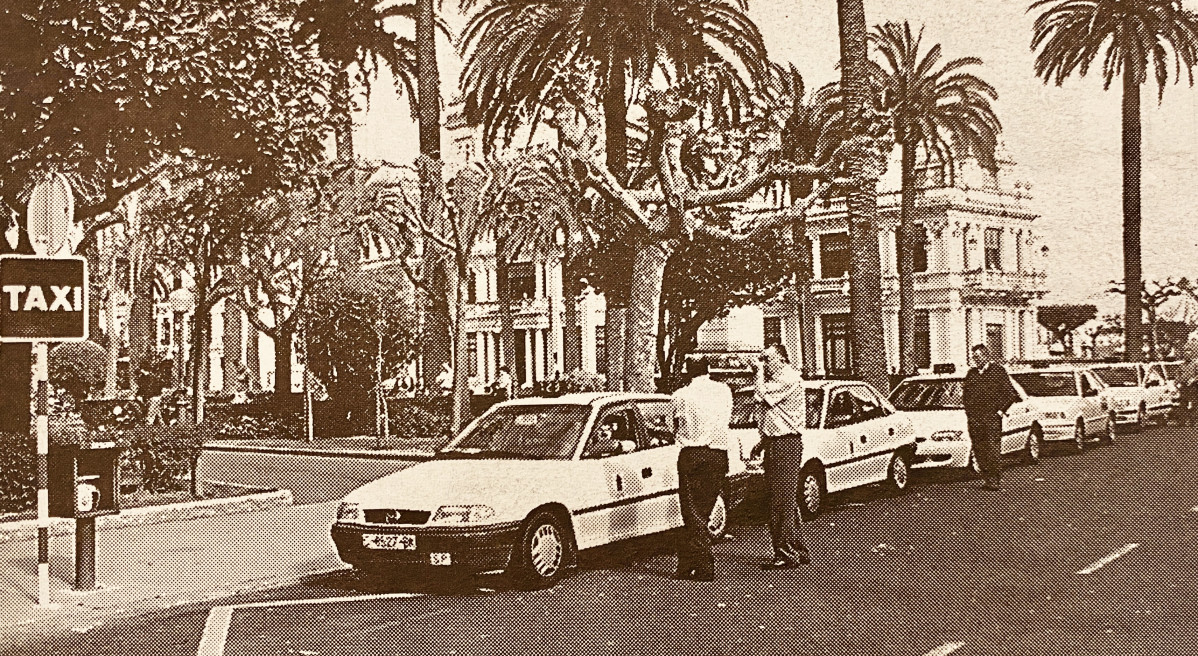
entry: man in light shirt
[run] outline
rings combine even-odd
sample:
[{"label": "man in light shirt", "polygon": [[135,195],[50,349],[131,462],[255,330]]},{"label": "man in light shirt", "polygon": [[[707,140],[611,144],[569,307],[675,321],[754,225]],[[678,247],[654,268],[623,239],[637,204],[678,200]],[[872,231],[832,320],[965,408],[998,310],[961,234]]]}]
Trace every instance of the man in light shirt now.
[{"label": "man in light shirt", "polygon": [[756,368],[756,400],[760,405],[758,425],[761,440],[753,452],[754,459],[764,450],[764,470],[770,501],[769,525],[773,552],[773,560],[762,565],[762,569],[771,570],[791,569],[810,562],[810,555],[802,539],[797,508],[798,489],[802,459],[802,433],[806,428],[805,392],[799,372],[790,365],[785,347],[779,343],[764,348]]},{"label": "man in light shirt", "polygon": [[677,549],[678,563],[674,579],[709,581],[714,579],[714,561],[711,535],[708,528],[709,519],[728,472],[728,429],[733,405],[732,394],[728,386],[710,378],[706,360],[688,360],[686,372],[690,382],[673,394],[672,411],[676,443],[681,446],[678,462],[679,494],[684,527]]}]

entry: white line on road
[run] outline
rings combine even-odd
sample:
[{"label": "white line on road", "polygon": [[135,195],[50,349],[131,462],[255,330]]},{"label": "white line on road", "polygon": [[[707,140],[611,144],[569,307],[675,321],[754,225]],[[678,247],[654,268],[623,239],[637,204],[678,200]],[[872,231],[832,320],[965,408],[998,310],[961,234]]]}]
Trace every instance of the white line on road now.
[{"label": "white line on road", "polygon": [[1083,569],[1078,571],[1077,574],[1082,575],[1087,575],[1092,573],[1130,552],[1141,545],[1137,543],[1129,543]]},{"label": "white line on road", "polygon": [[1196,507],[1191,508],[1191,512],[1195,512],[1198,513],[1198,506],[1194,506]]},{"label": "white line on road", "polygon": [[283,600],[215,607],[210,610],[198,647],[197,656],[223,656],[227,641],[233,613],[236,610],[311,605],[335,603],[422,597],[421,593],[388,593],[382,594],[323,598]]},{"label": "white line on road", "polygon": [[966,643],[960,642],[951,642],[940,646],[928,652],[923,656],[947,656],[962,647]]}]

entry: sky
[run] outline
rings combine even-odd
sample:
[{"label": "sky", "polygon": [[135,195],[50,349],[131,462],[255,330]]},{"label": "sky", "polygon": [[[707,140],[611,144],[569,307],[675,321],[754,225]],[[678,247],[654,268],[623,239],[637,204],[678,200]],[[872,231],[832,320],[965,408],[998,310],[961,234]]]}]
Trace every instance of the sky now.
[{"label": "sky", "polygon": [[[1030,49],[1033,15],[1027,13],[1028,0],[865,0],[868,24],[907,20],[915,27],[923,24],[925,44],[942,43],[945,59],[975,55],[984,61],[974,72],[992,84],[1000,95],[995,107],[1004,128],[1003,141],[1016,166],[1016,177],[1031,183],[1031,209],[1042,215],[1036,224],[1049,248],[1046,303],[1094,303],[1103,313],[1117,311],[1123,299],[1105,293],[1109,281],[1122,278],[1120,97],[1118,89],[1103,91],[1100,77],[1073,78],[1059,88],[1034,78],[1034,54]],[[1185,82],[1169,85],[1158,105],[1155,87],[1145,89],[1142,99],[1143,141],[1143,261],[1146,280],[1198,276],[1198,233],[1191,228],[1193,210],[1198,200],[1198,91]],[[835,68],[839,53],[835,0],[749,0],[749,15],[761,29],[771,59],[796,64],[811,89],[839,78]],[[414,158],[416,133],[405,100],[376,92],[369,111],[363,115],[357,139],[363,155],[401,161]],[[460,64],[447,54],[441,63],[445,95],[455,94]],[[462,22],[451,19],[451,27],[459,28]],[[1187,8],[1198,9],[1195,2],[1185,2]]]}]

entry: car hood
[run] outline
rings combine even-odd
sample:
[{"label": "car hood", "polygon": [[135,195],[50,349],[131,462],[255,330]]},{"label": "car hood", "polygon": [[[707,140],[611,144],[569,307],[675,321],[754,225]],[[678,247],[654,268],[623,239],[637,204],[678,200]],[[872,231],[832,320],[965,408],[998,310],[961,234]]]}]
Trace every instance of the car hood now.
[{"label": "car hood", "polygon": [[1040,412],[1063,411],[1067,411],[1073,409],[1079,400],[1079,397],[1073,396],[1045,396],[1043,397],[1031,397],[1026,402],[1029,407]]},{"label": "car hood", "polygon": [[358,488],[347,495],[343,501],[358,503],[364,508],[393,508],[434,511],[442,505],[459,505],[482,504],[494,507],[497,517],[520,512],[527,503],[552,496],[554,491],[567,490],[577,484],[578,468],[587,466],[588,462],[564,461],[452,459],[430,461],[396,472]]},{"label": "car hood", "polygon": [[1129,399],[1137,399],[1143,395],[1143,388],[1135,387],[1109,387],[1101,390],[1100,395],[1108,398]]},{"label": "car hood", "polygon": [[928,438],[934,433],[945,430],[966,431],[967,425],[965,412],[961,409],[947,410],[903,411],[910,418],[917,438]]}]

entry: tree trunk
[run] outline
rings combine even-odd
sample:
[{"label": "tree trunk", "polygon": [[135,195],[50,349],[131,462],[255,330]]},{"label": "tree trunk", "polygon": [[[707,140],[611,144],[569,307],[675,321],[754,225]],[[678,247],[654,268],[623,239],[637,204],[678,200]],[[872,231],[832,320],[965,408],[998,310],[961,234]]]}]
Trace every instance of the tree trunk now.
[{"label": "tree trunk", "polygon": [[[436,45],[434,0],[417,0],[416,32],[419,147],[422,160],[419,167],[420,185],[420,210],[423,223],[442,235],[448,234],[443,208],[443,175],[441,161],[440,126],[440,83]],[[430,390],[437,390],[436,379],[443,366],[451,362],[450,325],[450,294],[456,294],[456,290],[448,285],[453,265],[448,255],[429,245],[424,251],[428,297],[432,302],[425,305],[425,330],[421,346],[424,386]]]},{"label": "tree trunk", "polygon": [[1143,319],[1141,241],[1141,137],[1140,86],[1126,66],[1123,76],[1122,114],[1123,200],[1123,243],[1125,298],[1124,324],[1125,328],[1125,360],[1131,362],[1143,361]]},{"label": "tree trunk", "polygon": [[[31,414],[32,368],[32,349],[29,343],[0,343],[0,389],[6,390],[4,394],[0,394],[0,432],[26,433],[30,430]],[[21,254],[34,254],[26,230],[21,229],[16,247],[12,247],[0,232],[0,254],[16,253]],[[24,216],[19,214],[15,219],[24,228]]]},{"label": "tree trunk", "polygon": [[500,321],[500,329],[499,346],[502,363],[511,369],[513,377],[516,382],[522,382],[524,371],[516,371],[515,362],[514,322],[513,301],[510,277],[510,264],[507,257],[507,238],[499,238],[496,244],[496,296]]},{"label": "tree trunk", "polygon": [[581,355],[582,350],[579,314],[579,299],[582,294],[582,289],[572,263],[571,253],[567,253],[563,259],[562,268],[562,294],[564,306],[562,351],[563,363],[562,374],[566,375],[581,368],[582,364]]},{"label": "tree trunk", "polygon": [[282,329],[277,329],[274,341],[274,370],[275,374],[274,387],[275,400],[281,402],[289,397],[291,393],[292,365],[292,346],[291,342],[292,336],[290,332]]},{"label": "tree trunk", "polygon": [[606,382],[605,387],[607,391],[625,391],[625,327],[628,307],[627,290],[610,289],[605,291],[606,303],[604,334],[606,361]]},{"label": "tree trunk", "polygon": [[[881,300],[881,268],[877,224],[876,177],[866,178],[863,174],[868,163],[859,156],[850,161],[848,175],[858,181],[845,195],[850,224],[851,276],[850,310],[852,319],[852,357],[855,375],[885,394],[889,392],[889,380],[886,363],[885,342]],[[838,0],[838,10],[841,56],[841,83],[849,115],[860,120],[868,106],[870,95],[867,50],[867,32],[863,0]]]},{"label": "tree trunk", "polygon": [[353,140],[353,124],[352,117],[353,113],[350,74],[348,70],[338,72],[333,76],[331,93],[333,98],[335,115],[334,126],[336,157],[339,161],[346,162],[354,160],[355,156]]},{"label": "tree trunk", "polygon": [[376,332],[376,356],[373,374],[373,387],[375,406],[374,410],[375,422],[376,448],[381,448],[384,444],[386,429],[386,420],[384,408],[384,393],[382,388],[383,348],[382,344],[383,338],[381,333]]},{"label": "tree trunk", "polygon": [[206,269],[206,263],[197,268],[195,308],[193,313],[191,382],[192,390],[192,421],[197,425],[203,422],[205,394],[208,378],[208,335],[210,330],[211,318],[210,308],[207,302],[209,278]]},{"label": "tree trunk", "polygon": [[914,287],[914,255],[913,250],[914,228],[912,224],[914,217],[916,189],[915,172],[916,145],[905,142],[900,143],[901,157],[901,197],[900,220],[896,238],[897,254],[899,309],[898,313],[900,357],[899,374],[908,375],[916,373],[914,334],[915,328]]},{"label": "tree trunk", "polygon": [[[605,131],[606,164],[609,170],[621,184],[626,184],[628,179],[627,152],[627,87],[625,61],[622,53],[617,53],[613,50],[608,56],[607,85],[604,91],[603,104]],[[627,389],[626,373],[628,369],[626,361],[626,316],[629,300],[629,290],[614,288],[605,290],[606,309],[605,332],[605,347],[607,363],[606,388],[610,391],[619,391]]]},{"label": "tree trunk", "polygon": [[119,386],[118,373],[118,364],[122,342],[119,323],[115,317],[116,303],[116,298],[119,291],[119,282],[116,276],[116,255],[114,250],[105,261],[108,272],[106,279],[105,309],[106,359],[104,394],[105,398],[114,398],[117,394]]},{"label": "tree trunk", "polygon": [[450,430],[452,435],[456,435],[470,418],[470,391],[468,381],[469,364],[467,360],[469,356],[469,335],[465,328],[465,311],[467,303],[469,278],[466,274],[466,257],[456,257],[458,266],[453,270],[450,282],[455,295],[452,307],[454,344],[453,353],[453,395]]},{"label": "tree trunk", "polygon": [[634,258],[631,290],[627,312],[626,367],[625,377],[628,391],[643,393],[656,393],[655,373],[656,353],[656,334],[654,328],[660,303],[664,271],[669,255],[669,242],[657,241],[638,245]]}]

